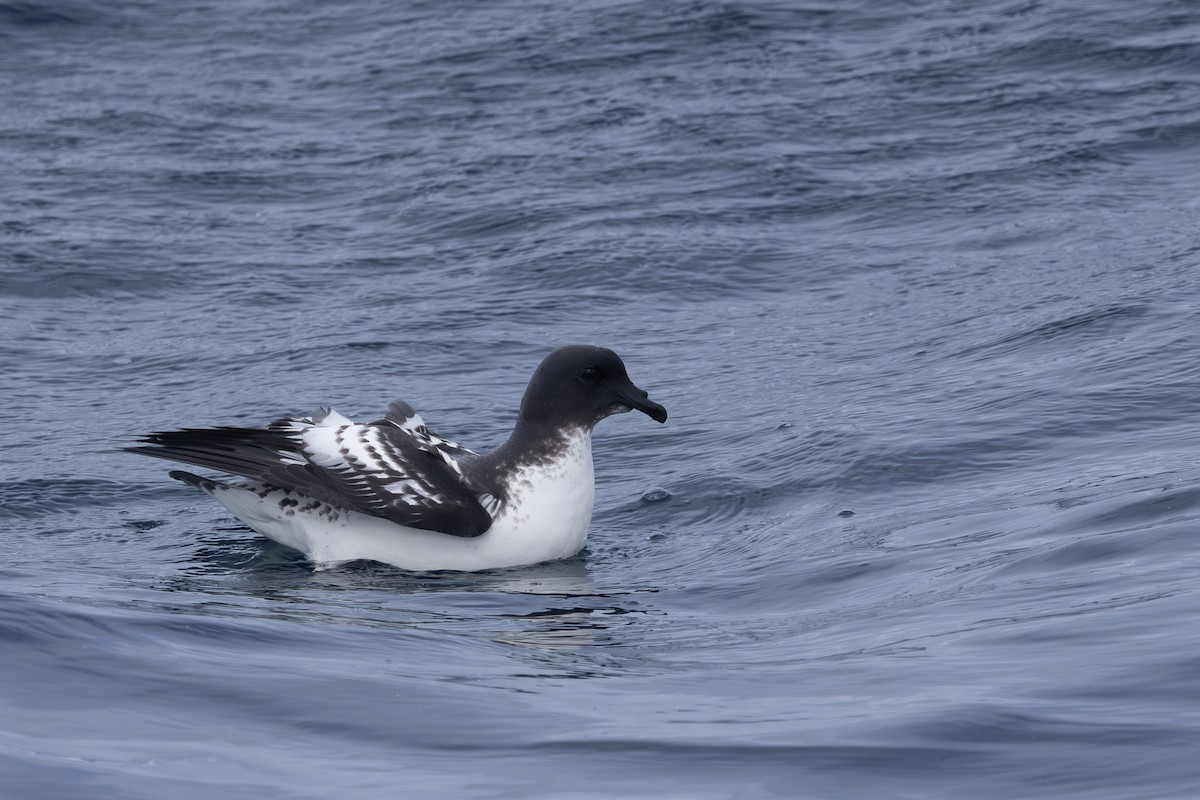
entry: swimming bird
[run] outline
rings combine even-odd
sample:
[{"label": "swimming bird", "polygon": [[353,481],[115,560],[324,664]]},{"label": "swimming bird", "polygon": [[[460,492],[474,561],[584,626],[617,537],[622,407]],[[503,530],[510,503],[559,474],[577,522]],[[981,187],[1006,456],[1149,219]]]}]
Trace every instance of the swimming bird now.
[{"label": "swimming bird", "polygon": [[303,552],[319,569],[358,559],[380,561],[411,571],[473,571],[532,564],[574,556],[585,544],[593,507],[595,487],[591,446],[592,429],[604,417],[637,409],[662,424],[668,412],[629,380],[623,361],[610,349],[587,345],[568,345],[551,352],[536,369],[524,394],[513,431],[505,443],[482,455],[430,432],[421,416],[404,402],[391,402],[383,419],[359,424],[326,407],[307,417],[284,417],[263,428],[222,427],[150,433],[125,450],[230,473],[241,478],[224,482],[177,470],[168,475],[208,493],[254,530],[272,540]]}]

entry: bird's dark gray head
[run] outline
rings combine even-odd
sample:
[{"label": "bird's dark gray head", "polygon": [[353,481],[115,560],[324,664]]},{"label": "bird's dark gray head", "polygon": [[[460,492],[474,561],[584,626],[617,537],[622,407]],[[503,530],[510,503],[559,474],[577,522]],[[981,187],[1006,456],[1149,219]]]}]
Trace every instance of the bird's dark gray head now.
[{"label": "bird's dark gray head", "polygon": [[520,419],[527,424],[563,426],[579,425],[590,428],[606,416],[638,409],[660,423],[667,420],[667,412],[664,407],[650,400],[647,393],[632,383],[621,359],[610,349],[587,345],[569,345],[557,349],[545,358],[535,372],[521,403]]}]

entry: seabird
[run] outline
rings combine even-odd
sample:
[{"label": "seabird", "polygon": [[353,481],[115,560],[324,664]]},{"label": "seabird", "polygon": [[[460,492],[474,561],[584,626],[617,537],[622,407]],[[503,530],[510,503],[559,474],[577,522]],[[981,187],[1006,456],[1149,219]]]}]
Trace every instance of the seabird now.
[{"label": "seabird", "polygon": [[222,471],[241,478],[224,482],[177,470],[168,474],[211,495],[254,530],[275,541],[299,550],[320,568],[360,559],[379,561],[412,571],[448,570],[471,571],[525,565],[570,557],[584,547],[593,507],[595,486],[591,448],[591,430],[604,417],[637,409],[662,424],[668,412],[630,381],[622,360],[610,349],[586,345],[568,345],[551,352],[537,368],[523,396],[515,428],[505,443],[483,455],[430,432],[419,414],[404,402],[391,402],[383,419],[359,424],[326,407],[308,417],[286,417],[261,428],[222,427],[151,433],[128,451]]}]

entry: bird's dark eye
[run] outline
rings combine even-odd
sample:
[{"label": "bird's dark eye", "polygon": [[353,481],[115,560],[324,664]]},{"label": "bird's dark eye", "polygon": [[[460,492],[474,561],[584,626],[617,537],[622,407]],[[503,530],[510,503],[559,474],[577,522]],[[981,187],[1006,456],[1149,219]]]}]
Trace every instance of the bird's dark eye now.
[{"label": "bird's dark eye", "polygon": [[599,367],[589,366],[579,373],[579,378],[586,382],[596,384],[601,382],[604,378],[604,373]]}]

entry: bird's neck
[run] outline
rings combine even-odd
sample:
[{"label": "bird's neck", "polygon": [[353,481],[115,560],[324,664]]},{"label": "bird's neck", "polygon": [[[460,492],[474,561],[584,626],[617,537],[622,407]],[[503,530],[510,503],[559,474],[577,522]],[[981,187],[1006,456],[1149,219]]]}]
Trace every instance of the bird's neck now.
[{"label": "bird's neck", "polygon": [[480,458],[480,465],[485,467],[497,480],[502,481],[530,467],[546,466],[565,459],[576,460],[585,455],[589,463],[591,459],[591,427],[551,425],[520,419],[506,442]]}]

